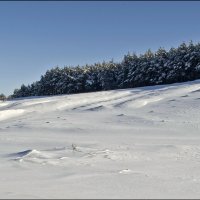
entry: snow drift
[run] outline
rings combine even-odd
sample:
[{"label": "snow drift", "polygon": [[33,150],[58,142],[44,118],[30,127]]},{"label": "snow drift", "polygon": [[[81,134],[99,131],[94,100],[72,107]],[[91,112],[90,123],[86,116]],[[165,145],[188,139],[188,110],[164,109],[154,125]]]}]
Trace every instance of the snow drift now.
[{"label": "snow drift", "polygon": [[200,174],[199,170],[200,156],[200,124],[200,80],[178,84],[154,86],[131,89],[115,90],[91,93],[45,97],[26,98],[0,103],[0,180],[0,198],[199,198]]}]

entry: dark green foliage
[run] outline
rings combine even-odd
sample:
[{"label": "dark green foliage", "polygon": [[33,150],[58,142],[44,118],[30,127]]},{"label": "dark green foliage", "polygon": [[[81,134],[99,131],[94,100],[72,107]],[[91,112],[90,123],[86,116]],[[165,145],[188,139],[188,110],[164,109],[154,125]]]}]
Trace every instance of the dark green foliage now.
[{"label": "dark green foliage", "polygon": [[93,65],[86,65],[82,67],[79,66],[75,67],[66,67],[62,68],[56,67],[46,72],[39,81],[35,82],[28,86],[22,85],[20,89],[15,89],[15,90],[12,96],[14,98],[19,97],[34,96],[49,95],[66,94],[88,92],[117,89],[162,84],[166,84],[194,80],[200,78],[200,45],[199,43],[195,45],[191,42],[187,45],[184,43],[177,48],[172,48],[167,52],[164,48],[159,48],[157,52],[153,53],[150,49],[143,55],[138,56],[135,54],[131,54],[125,55],[121,63],[114,63],[113,61],[100,63],[96,63]]}]

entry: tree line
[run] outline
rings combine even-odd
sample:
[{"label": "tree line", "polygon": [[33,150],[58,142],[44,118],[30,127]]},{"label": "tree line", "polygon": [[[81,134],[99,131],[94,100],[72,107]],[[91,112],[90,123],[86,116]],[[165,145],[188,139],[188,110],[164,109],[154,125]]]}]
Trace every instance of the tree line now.
[{"label": "tree line", "polygon": [[41,76],[40,80],[28,85],[22,84],[19,89],[15,89],[11,97],[14,98],[32,96],[67,94],[101,91],[106,90],[129,88],[144,86],[148,86],[160,84],[167,84],[194,80],[200,78],[200,43],[196,44],[190,42],[189,44],[183,43],[176,48],[171,48],[168,52],[163,48],[159,48],[156,52],[152,52],[149,48],[145,53],[138,56],[134,53],[125,55],[121,62],[116,62],[112,61],[99,63],[95,63],[90,65],[71,67],[66,66],[62,68],[57,67],[47,70],[45,74]]}]

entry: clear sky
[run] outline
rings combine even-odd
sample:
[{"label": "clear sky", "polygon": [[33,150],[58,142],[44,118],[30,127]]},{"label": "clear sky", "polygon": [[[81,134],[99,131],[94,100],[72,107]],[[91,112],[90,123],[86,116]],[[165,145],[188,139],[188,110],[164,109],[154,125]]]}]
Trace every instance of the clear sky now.
[{"label": "clear sky", "polygon": [[176,47],[183,41],[188,42],[192,39],[195,43],[200,41],[200,27],[199,23],[200,17],[200,2],[127,2],[110,2],[101,1],[93,2],[55,2],[57,1],[49,2],[5,2],[0,2],[0,93],[11,94],[15,88],[19,88],[22,83],[27,84],[40,79],[40,76],[46,72],[46,70],[58,65],[59,66],[69,65],[71,66],[89,64],[100,61],[108,61],[112,59],[116,61],[122,60],[123,56],[129,52],[143,53],[149,48],[155,51],[160,47],[164,47],[168,49],[171,47]]}]

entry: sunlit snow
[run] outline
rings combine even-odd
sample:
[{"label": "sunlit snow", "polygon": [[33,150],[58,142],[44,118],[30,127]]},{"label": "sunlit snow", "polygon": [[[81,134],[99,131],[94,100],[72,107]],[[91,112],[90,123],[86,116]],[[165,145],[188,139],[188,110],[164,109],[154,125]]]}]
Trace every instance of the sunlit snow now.
[{"label": "sunlit snow", "polygon": [[146,87],[69,95],[63,95],[48,97],[27,98],[0,103],[0,198],[200,198],[200,192],[200,98],[200,80],[195,81],[168,85]]}]

